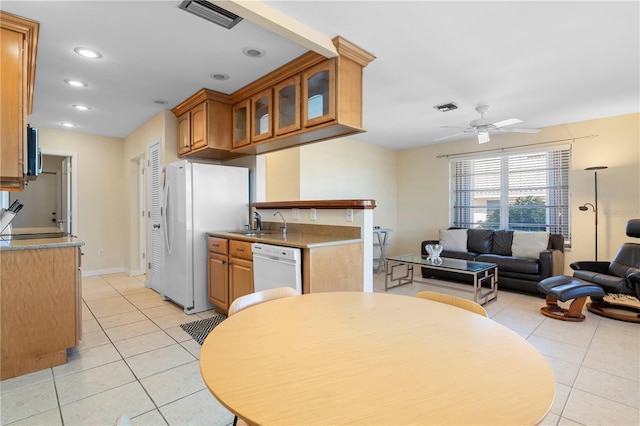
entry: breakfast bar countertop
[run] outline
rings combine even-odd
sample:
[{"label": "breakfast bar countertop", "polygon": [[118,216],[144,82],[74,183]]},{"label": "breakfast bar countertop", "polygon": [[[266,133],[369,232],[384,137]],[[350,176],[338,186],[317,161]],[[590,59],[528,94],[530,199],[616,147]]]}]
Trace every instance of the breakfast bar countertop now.
[{"label": "breakfast bar countertop", "polygon": [[14,228],[11,234],[0,235],[0,251],[52,248],[61,247],[82,246],[86,243],[74,236],[63,232],[59,228],[51,227],[42,227],[40,228]]},{"label": "breakfast bar countertop", "polygon": [[242,231],[231,231],[227,232],[223,231],[211,232],[207,233],[209,236],[251,242],[257,242],[306,249],[320,247],[359,243],[363,242],[362,238],[355,238],[351,236],[328,235],[303,232],[288,232],[285,234],[279,231],[268,231],[259,235],[254,235],[246,234]]}]

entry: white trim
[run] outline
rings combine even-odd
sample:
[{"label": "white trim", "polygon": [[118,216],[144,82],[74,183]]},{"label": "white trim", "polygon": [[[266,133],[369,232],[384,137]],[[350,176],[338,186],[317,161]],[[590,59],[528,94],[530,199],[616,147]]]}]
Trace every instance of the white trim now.
[{"label": "white trim", "polygon": [[82,276],[85,277],[110,274],[119,273],[128,273],[127,269],[123,267],[119,267],[121,268],[114,268],[98,270],[84,271],[82,272]]},{"label": "white trim", "polygon": [[77,225],[78,223],[78,201],[77,203],[78,195],[78,187],[77,178],[78,174],[77,161],[77,152],[51,150],[43,148],[41,153],[44,155],[67,157],[71,158],[71,214],[72,218],[71,227],[71,235],[78,235]]}]

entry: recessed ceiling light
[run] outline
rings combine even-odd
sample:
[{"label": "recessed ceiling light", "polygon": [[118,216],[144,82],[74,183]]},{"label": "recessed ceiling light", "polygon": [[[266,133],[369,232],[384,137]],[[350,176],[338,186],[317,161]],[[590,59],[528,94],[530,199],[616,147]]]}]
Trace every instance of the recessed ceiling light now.
[{"label": "recessed ceiling light", "polygon": [[82,47],[76,47],[75,49],[74,47],[74,52],[81,56],[92,59],[97,59],[102,58],[102,54],[94,50],[88,48]]},{"label": "recessed ceiling light", "polygon": [[91,107],[84,105],[77,104],[73,104],[72,107],[78,110],[83,111],[88,111],[92,109]]},{"label": "recessed ceiling light", "polygon": [[264,56],[266,52],[262,49],[251,47],[247,47],[242,50],[245,55],[252,58],[257,58],[262,57]]},{"label": "recessed ceiling light", "polygon": [[78,80],[75,80],[65,79],[64,82],[72,86],[77,87],[87,87],[88,85],[88,84]]},{"label": "recessed ceiling light", "polygon": [[209,77],[215,80],[224,81],[222,80],[227,80],[229,79],[229,75],[222,73],[211,73],[210,72]]},{"label": "recessed ceiling light", "polygon": [[61,122],[60,124],[65,127],[70,127],[68,128],[77,127],[77,125],[73,123],[67,122]]}]

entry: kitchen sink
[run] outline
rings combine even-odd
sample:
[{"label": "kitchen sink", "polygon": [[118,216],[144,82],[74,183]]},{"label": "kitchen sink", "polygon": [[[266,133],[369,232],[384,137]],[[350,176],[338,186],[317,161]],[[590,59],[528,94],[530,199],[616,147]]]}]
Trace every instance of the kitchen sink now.
[{"label": "kitchen sink", "polygon": [[230,233],[242,235],[247,236],[258,237],[271,234],[276,234],[277,232],[278,231],[260,230],[246,230],[242,231],[234,231],[230,232]]}]

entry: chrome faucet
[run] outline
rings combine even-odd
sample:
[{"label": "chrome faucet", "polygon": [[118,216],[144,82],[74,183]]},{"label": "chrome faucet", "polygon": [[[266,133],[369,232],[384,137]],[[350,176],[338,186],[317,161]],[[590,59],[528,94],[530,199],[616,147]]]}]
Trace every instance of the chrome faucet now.
[{"label": "chrome faucet", "polygon": [[282,228],[283,235],[284,233],[285,235],[287,231],[286,222],[286,221],[284,217],[280,211],[276,211],[274,214],[274,216],[278,215],[279,214],[283,221],[284,225]]},{"label": "chrome faucet", "polygon": [[257,211],[254,212],[255,224],[255,230],[260,231],[261,231],[261,216]]}]

